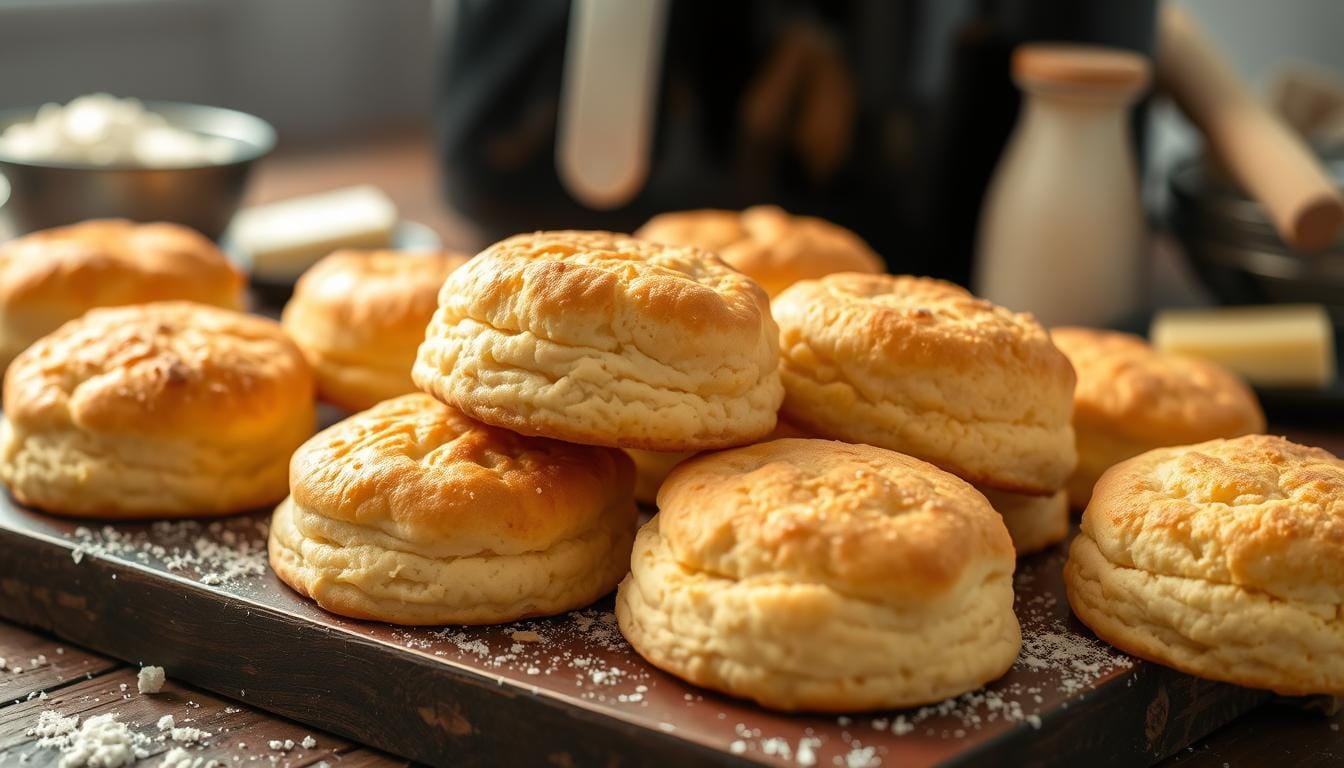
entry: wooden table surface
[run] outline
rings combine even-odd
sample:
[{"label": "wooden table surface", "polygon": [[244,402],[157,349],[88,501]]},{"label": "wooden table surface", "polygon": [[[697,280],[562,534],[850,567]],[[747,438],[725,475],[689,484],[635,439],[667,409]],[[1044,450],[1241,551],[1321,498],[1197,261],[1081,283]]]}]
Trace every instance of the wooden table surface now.
[{"label": "wooden table surface", "polygon": [[[150,756],[139,763],[155,766],[177,742],[157,729],[158,718],[171,714],[177,725],[202,729],[210,734],[190,755],[203,758],[194,768],[204,768],[211,759],[223,766],[257,763],[292,767],[323,764],[345,768],[404,766],[408,762],[248,707],[246,701],[233,701],[169,681],[160,694],[144,695],[137,693],[135,667],[0,621],[0,658],[5,659],[0,675],[0,765],[57,765],[60,753],[37,745],[38,736],[29,733],[43,710],[84,717],[108,712],[148,738]],[[283,149],[261,165],[249,194],[249,202],[261,202],[349,184],[372,183],[386,190],[405,216],[434,228],[448,246],[471,251],[483,245],[472,226],[442,205],[438,189],[438,162],[423,131],[405,130],[338,145]],[[1330,716],[1283,704],[1271,704],[1251,713],[1163,763],[1164,767],[1211,768],[1289,763],[1298,766],[1344,764],[1344,712]],[[1277,425],[1275,430],[1301,442],[1320,445],[1344,456],[1344,427]],[[302,747],[306,736],[316,741],[314,748]]]},{"label": "wooden table surface", "polygon": [[[139,694],[137,687],[137,668],[6,623],[0,623],[0,655],[7,667],[0,671],[0,765],[55,766],[61,757],[55,749],[38,746],[38,737],[30,732],[44,709],[85,718],[111,712],[131,729],[148,737],[147,756],[138,762],[142,765],[158,765],[164,754],[176,746],[190,747],[191,759],[200,758],[199,768],[214,759],[220,767],[260,763],[294,768],[322,763],[343,768],[382,768],[406,766],[407,762],[254,709],[243,702],[229,700],[167,680],[159,694]],[[160,731],[156,724],[164,715],[171,715],[177,727],[200,729],[209,733],[193,743],[173,739],[172,731]],[[302,745],[310,737],[316,744],[309,749]]]}]

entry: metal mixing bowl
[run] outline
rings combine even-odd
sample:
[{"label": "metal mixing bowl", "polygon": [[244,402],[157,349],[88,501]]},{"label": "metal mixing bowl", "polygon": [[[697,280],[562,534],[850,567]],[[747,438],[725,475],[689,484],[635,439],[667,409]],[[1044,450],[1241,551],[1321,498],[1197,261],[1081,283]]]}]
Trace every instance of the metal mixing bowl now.
[{"label": "metal mixing bowl", "polygon": [[[170,221],[193,227],[214,240],[221,236],[238,207],[253,163],[273,150],[277,139],[273,126],[259,118],[236,110],[184,103],[147,101],[146,108],[164,116],[170,124],[205,135],[227,139],[236,144],[236,151],[228,162],[166,168],[148,168],[126,165],[102,165],[22,160],[0,154],[0,170],[12,187],[7,213],[13,228],[20,233],[96,218],[122,217],[138,221]],[[0,131],[14,123],[32,121],[36,107],[0,112]]]},{"label": "metal mixing bowl", "polygon": [[[1195,273],[1220,301],[1230,304],[1288,303],[1319,303],[1329,307],[1337,323],[1344,321],[1344,238],[1319,253],[1301,253],[1289,247],[1277,234],[1263,206],[1243,194],[1238,187],[1202,158],[1193,158],[1175,166],[1169,179],[1172,195],[1171,224]],[[1344,147],[1320,152],[1323,162],[1337,183],[1344,189]]]}]

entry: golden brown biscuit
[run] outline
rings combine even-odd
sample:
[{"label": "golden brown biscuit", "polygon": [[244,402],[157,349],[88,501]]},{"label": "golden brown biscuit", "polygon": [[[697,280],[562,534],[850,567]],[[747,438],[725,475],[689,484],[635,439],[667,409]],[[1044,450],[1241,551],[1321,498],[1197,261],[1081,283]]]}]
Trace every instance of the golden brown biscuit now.
[{"label": "golden brown biscuit", "polygon": [[329,611],[352,617],[413,625],[495,623],[558,613],[585,605],[610,591],[626,572],[637,517],[632,495],[633,475],[629,460],[618,451],[522,436],[477,422],[421,393],[383,402],[320,432],[295,453],[291,467],[291,495],[276,511],[271,528],[270,557],[273,569],[285,582]]},{"label": "golden brown biscuit", "polygon": [[819,435],[880,446],[926,460],[976,484],[1031,495],[1053,495],[1063,484],[1076,462],[1071,416],[1074,376],[1071,366],[1035,320],[981,300],[952,284],[927,278],[843,273],[797,283],[776,298],[771,306],[780,328],[781,374],[787,392],[782,413],[801,427]]},{"label": "golden brown biscuit", "polygon": [[1050,496],[1036,496],[1016,494],[980,486],[981,491],[994,509],[1002,516],[1018,556],[1034,554],[1061,542],[1067,538],[1070,518],[1070,513],[1067,494],[1062,490]]},{"label": "golden brown biscuit", "polygon": [[930,703],[973,689],[1006,672],[1020,648],[1019,626],[1013,612],[1014,551],[1000,517],[970,485],[926,463],[880,448],[820,440],[785,439],[696,457],[675,468],[659,492],[659,513],[637,534],[630,572],[617,593],[616,612],[624,636],[650,663],[693,683],[785,710],[853,711]]},{"label": "golden brown biscuit", "polygon": [[315,368],[320,398],[350,410],[362,410],[391,397],[416,391],[410,372],[427,326],[437,305],[438,292],[450,273],[470,258],[459,253],[339,250],[322,259],[301,276],[283,313],[282,324]]},{"label": "golden brown biscuit", "polygon": [[622,235],[599,232],[547,232],[516,236],[493,245],[448,277],[412,373],[418,387],[479,420],[522,433],[588,444],[665,451],[693,451],[751,442],[770,432],[783,394],[777,371],[777,331],[761,288],[706,251],[657,245]]},{"label": "golden brown biscuit", "polygon": [[773,297],[795,282],[837,272],[880,273],[886,271],[883,261],[860,237],[848,229],[819,218],[792,215],[775,206],[755,206],[741,212],[721,210],[699,210],[665,213],[654,217],[635,233],[636,237],[673,246],[693,246],[716,252],[728,264],[759,283]]},{"label": "golden brown biscuit", "polygon": [[275,321],[185,301],[95,309],[35,342],[12,362],[4,378],[5,421],[0,431],[0,476],[18,501],[56,514],[114,518],[170,517],[226,514],[276,503],[286,492],[286,470],[291,452],[311,434],[315,419],[312,370]]},{"label": "golden brown biscuit", "polygon": [[1093,485],[1107,467],[1156,447],[1179,445],[1264,431],[1265,419],[1255,394],[1238,376],[1214,363],[1197,358],[1157,351],[1139,337],[1123,333],[1074,327],[1052,329],[1051,335],[1056,345],[1070,360],[1078,374],[1073,417],[1079,456],[1078,467],[1067,483],[1071,503],[1078,508],[1086,506]]},{"label": "golden brown biscuit", "polygon": [[242,306],[243,278],[215,245],[194,230],[170,223],[138,224],[123,220],[97,220],[32,233],[0,245],[0,370],[31,343],[92,308],[180,299],[233,309]]},{"label": "golden brown biscuit", "polygon": [[1344,462],[1324,450],[1297,445],[1279,437],[1252,435],[1180,447],[1156,449],[1117,464],[1100,478],[1071,549],[1064,573],[1069,600],[1078,617],[1104,639],[1122,650],[1199,676],[1291,695],[1344,693]]}]

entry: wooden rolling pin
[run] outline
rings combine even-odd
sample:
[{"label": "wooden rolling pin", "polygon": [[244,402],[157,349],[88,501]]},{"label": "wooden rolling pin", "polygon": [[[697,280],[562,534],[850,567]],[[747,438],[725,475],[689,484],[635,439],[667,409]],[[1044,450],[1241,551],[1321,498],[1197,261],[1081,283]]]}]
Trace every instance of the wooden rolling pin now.
[{"label": "wooden rolling pin", "polygon": [[1301,251],[1317,251],[1333,243],[1344,226],[1344,197],[1300,137],[1258,101],[1227,61],[1183,10],[1166,3],[1161,11],[1157,60],[1158,80],[1185,113],[1201,129],[1217,156],[1246,192],[1266,207],[1282,239]]}]

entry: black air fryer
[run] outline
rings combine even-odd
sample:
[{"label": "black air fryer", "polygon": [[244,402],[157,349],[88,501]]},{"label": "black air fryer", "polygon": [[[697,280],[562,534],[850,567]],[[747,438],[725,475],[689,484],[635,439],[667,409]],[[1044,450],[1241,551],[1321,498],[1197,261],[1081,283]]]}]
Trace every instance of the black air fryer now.
[{"label": "black air fryer", "polygon": [[1156,0],[851,0],[847,1],[567,0],[459,0],[446,16],[437,129],[448,201],[493,239],[534,229],[585,228],[631,231],[658,212],[701,207],[741,208],[763,202],[834,220],[863,235],[896,271],[935,275],[963,283],[968,280],[981,197],[1016,117],[1018,97],[1009,77],[1010,52],[1018,43],[1043,40],[1084,42],[1151,52]]}]

